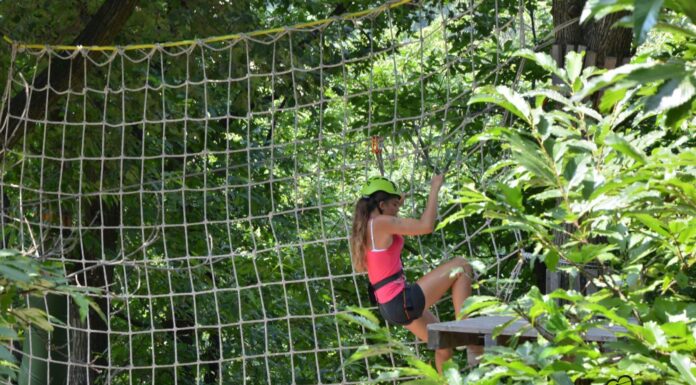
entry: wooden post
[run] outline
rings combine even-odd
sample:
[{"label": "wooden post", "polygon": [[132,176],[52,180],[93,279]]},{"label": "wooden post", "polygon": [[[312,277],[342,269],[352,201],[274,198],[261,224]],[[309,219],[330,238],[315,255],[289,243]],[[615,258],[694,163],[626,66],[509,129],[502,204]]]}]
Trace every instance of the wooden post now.
[{"label": "wooden post", "polygon": [[597,54],[596,52],[592,51],[586,51],[586,54],[584,62],[584,67],[586,68],[592,66],[596,66]]},{"label": "wooden post", "polygon": [[[559,45],[553,45],[551,51],[551,55],[556,62],[557,66],[561,67],[563,62],[562,51],[563,53],[563,51]],[[560,85],[561,83],[560,79],[554,75],[553,77],[552,75],[552,83],[555,85]]]}]

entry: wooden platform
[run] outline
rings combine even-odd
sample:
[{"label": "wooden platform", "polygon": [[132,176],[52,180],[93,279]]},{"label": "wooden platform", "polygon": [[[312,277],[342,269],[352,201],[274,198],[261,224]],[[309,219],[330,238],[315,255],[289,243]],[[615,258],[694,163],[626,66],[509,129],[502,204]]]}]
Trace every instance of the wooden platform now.
[{"label": "wooden platform", "polygon": [[[520,337],[520,341],[537,339],[537,330],[530,327],[529,323],[523,320],[516,320],[500,333],[496,339],[492,339],[492,333],[494,328],[509,321],[513,317],[501,316],[488,316],[486,317],[476,317],[463,320],[430,324],[428,328],[428,345],[429,349],[448,348],[467,345],[475,345],[494,346],[498,344],[505,344],[509,338],[524,329]],[[603,328],[591,328],[584,337],[586,341],[606,342],[616,340],[615,333],[627,331],[624,327],[614,326]]]}]

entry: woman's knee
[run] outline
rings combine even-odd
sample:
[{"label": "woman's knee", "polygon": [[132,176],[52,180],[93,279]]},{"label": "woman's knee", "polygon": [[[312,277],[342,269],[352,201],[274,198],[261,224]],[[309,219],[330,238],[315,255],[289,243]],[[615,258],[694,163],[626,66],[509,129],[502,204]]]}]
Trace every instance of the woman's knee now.
[{"label": "woman's knee", "polygon": [[467,275],[465,276],[471,277],[473,274],[473,269],[470,263],[463,257],[455,257],[450,263],[454,265],[453,267],[458,270],[456,272],[457,276],[461,275],[461,273],[463,273]]}]

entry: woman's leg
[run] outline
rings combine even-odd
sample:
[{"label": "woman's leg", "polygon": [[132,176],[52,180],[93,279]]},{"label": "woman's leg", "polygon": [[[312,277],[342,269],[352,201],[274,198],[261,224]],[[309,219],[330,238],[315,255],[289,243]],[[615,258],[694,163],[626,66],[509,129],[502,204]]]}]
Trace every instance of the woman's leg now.
[{"label": "woman's leg", "polygon": [[[452,288],[452,300],[456,316],[460,315],[461,306],[465,299],[472,295],[471,282],[473,275],[473,270],[468,262],[463,258],[455,258],[441,265],[425,275],[417,281],[425,296],[425,308],[427,309],[440,300],[450,287]],[[455,274],[451,273],[456,269],[460,271]]]},{"label": "woman's leg", "polygon": [[[433,315],[429,310],[425,310],[420,318],[417,319],[404,327],[410,331],[420,339],[427,343],[428,340],[427,325],[438,321],[437,317]],[[442,374],[443,366],[444,362],[451,358],[453,354],[452,349],[437,349],[435,352],[435,364],[439,373]]]},{"label": "woman's leg", "polygon": [[[465,299],[471,295],[472,291],[471,283],[473,276],[473,270],[468,262],[463,258],[456,258],[441,265],[421,278],[417,282],[423,291],[425,298],[425,308],[427,309],[440,300],[449,288],[452,287],[452,299],[456,317],[461,313],[461,307]],[[478,345],[468,345],[467,350],[468,364],[472,366],[478,363],[478,358],[483,352],[483,347]],[[460,270],[455,274],[451,273],[456,269]]]}]

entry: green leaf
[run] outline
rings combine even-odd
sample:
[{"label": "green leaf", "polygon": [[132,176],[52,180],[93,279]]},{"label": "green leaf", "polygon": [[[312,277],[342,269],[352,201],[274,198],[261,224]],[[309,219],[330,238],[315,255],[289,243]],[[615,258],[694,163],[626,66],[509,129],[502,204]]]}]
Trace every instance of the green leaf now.
[{"label": "green leaf", "polygon": [[559,254],[551,250],[548,250],[544,257],[543,261],[546,265],[549,270],[554,271],[555,271],[558,262],[560,258]]},{"label": "green leaf", "polygon": [[663,3],[663,0],[635,0],[634,11],[634,42],[638,45],[642,44],[645,40],[649,32],[657,22],[659,13]]},{"label": "green leaf", "polygon": [[568,260],[577,264],[583,265],[595,259],[601,258],[604,255],[609,253],[618,247],[614,245],[600,244],[586,244],[579,248],[571,251],[567,253]]},{"label": "green leaf", "polygon": [[494,176],[498,171],[507,167],[516,166],[516,161],[509,159],[504,159],[497,162],[486,170],[482,176],[482,179],[485,180],[490,178]]},{"label": "green leaf", "polygon": [[510,368],[523,373],[534,376],[537,375],[537,371],[533,368],[531,366],[527,365],[522,362],[518,361],[512,361],[514,362],[510,362],[507,366]]},{"label": "green leaf", "polygon": [[577,151],[582,151],[586,152],[591,153],[597,150],[597,146],[592,142],[585,140],[578,140],[572,139],[567,141],[569,147]]},{"label": "green leaf", "polygon": [[692,219],[689,223],[682,222],[678,222],[674,221],[669,223],[669,227],[671,232],[677,235],[677,240],[683,244],[690,243],[696,241],[696,219]]},{"label": "green leaf", "polygon": [[685,380],[688,384],[692,385],[696,385],[696,365],[691,360],[691,359],[684,355],[682,355],[676,352],[672,352],[670,355],[670,359],[671,363],[675,366],[681,375],[683,380]]},{"label": "green leaf", "polygon": [[0,339],[5,340],[14,340],[18,339],[18,336],[16,331],[7,327],[3,326],[0,326]]},{"label": "green leaf", "polygon": [[522,203],[522,193],[519,187],[511,187],[506,185],[502,183],[497,183],[496,185],[499,190],[503,193],[503,197],[506,203],[513,208],[520,210],[524,210]]},{"label": "green leaf", "polygon": [[49,322],[47,318],[48,316],[46,313],[39,309],[35,308],[25,308],[23,309],[15,309],[14,312],[17,316],[17,317],[21,318],[45,331],[53,331],[53,326]]},{"label": "green leaf", "polygon": [[502,324],[495,326],[492,331],[492,337],[495,338],[499,336],[506,328],[516,321],[519,320],[519,316],[514,317]]},{"label": "green leaf", "polygon": [[359,347],[348,359],[344,365],[347,365],[365,358],[374,357],[392,353],[396,350],[390,345],[383,344],[381,345],[369,345],[371,346],[364,345]]},{"label": "green leaf", "polygon": [[629,214],[629,216],[637,219],[646,226],[660,235],[664,237],[670,237],[670,233],[666,230],[666,226],[658,219],[653,216],[646,214]]},{"label": "green leaf", "polygon": [[684,73],[684,66],[676,63],[669,63],[652,62],[648,63],[627,64],[605,72],[602,74],[591,79],[583,89],[573,97],[573,100],[581,100],[607,86],[624,81],[629,85],[645,84],[660,80],[671,79],[680,74]]},{"label": "green leaf", "polygon": [[571,106],[572,102],[567,98],[558,92],[554,90],[548,89],[541,89],[537,90],[533,90],[526,93],[525,95],[531,97],[536,97],[543,96],[547,98],[557,102],[565,106]]},{"label": "green leaf", "polygon": [[462,377],[458,366],[450,359],[444,363],[443,368],[443,375],[446,380],[448,385],[459,385],[463,384]]},{"label": "green leaf", "polygon": [[83,296],[79,294],[74,294],[72,297],[75,302],[78,306],[79,314],[81,320],[84,321],[86,318],[88,314],[89,306],[89,301]]},{"label": "green leaf", "polygon": [[498,94],[502,96],[508,104],[503,106],[521,119],[529,124],[531,123],[531,106],[527,102],[522,96],[506,86],[499,86],[495,88]]},{"label": "green leaf", "polygon": [[610,14],[623,11],[627,11],[632,9],[633,4],[632,0],[588,0],[585,5],[580,17],[580,23],[583,24],[590,18],[597,20],[601,19]]},{"label": "green leaf", "polygon": [[625,79],[630,82],[631,85],[643,85],[653,82],[667,80],[686,75],[688,72],[682,62],[658,62],[656,61],[642,64],[630,65],[634,67],[627,75]]},{"label": "green leaf", "polygon": [[633,159],[637,162],[641,164],[646,164],[647,160],[646,156],[641,151],[637,149],[629,142],[623,137],[613,133],[610,133],[605,139],[605,143],[609,145],[616,150]]},{"label": "green leaf", "polygon": [[432,380],[439,380],[440,376],[435,368],[419,359],[414,356],[410,356],[406,358],[410,366],[416,369],[424,376]]},{"label": "green leaf", "polygon": [[0,260],[0,276],[12,281],[27,283],[33,279],[23,271],[17,269],[11,266],[4,264]]},{"label": "green leaf", "polygon": [[602,95],[599,107],[600,111],[604,113],[608,112],[612,108],[621,100],[624,98],[627,92],[626,88],[622,87],[615,87],[605,91]]},{"label": "green leaf", "polygon": [[652,348],[665,348],[668,346],[668,342],[664,332],[656,322],[652,321],[649,321],[644,324],[644,330],[650,331],[644,335],[646,340],[651,342]]},{"label": "green leaf", "polygon": [[348,307],[347,310],[357,313],[357,316],[352,314],[340,313],[337,316],[349,322],[355,323],[368,329],[369,330],[375,331],[379,329],[379,320],[372,312],[367,309],[355,307]]},{"label": "green leaf", "polygon": [[573,385],[573,382],[567,374],[563,372],[553,372],[550,377],[552,378],[554,383],[560,385]]},{"label": "green leaf", "polygon": [[472,313],[492,307],[498,306],[500,302],[497,297],[489,296],[471,296],[465,300],[462,306],[462,313],[466,315],[472,314]]},{"label": "green leaf", "polygon": [[0,249],[0,258],[10,257],[11,256],[15,256],[19,254],[19,253],[17,250],[13,249]]},{"label": "green leaf", "polygon": [[558,189],[549,189],[537,194],[531,195],[530,199],[542,201],[549,199],[553,199],[562,197],[562,191]]},{"label": "green leaf", "polygon": [[512,133],[507,137],[513,151],[514,159],[526,169],[551,185],[555,184],[556,179],[550,165],[546,163],[546,159],[541,153],[538,144],[515,133]]},{"label": "green leaf", "polygon": [[562,356],[575,349],[575,346],[569,345],[563,345],[561,346],[554,346],[546,347],[538,357],[544,359],[554,356]]},{"label": "green leaf", "polygon": [[416,379],[418,380],[414,380],[408,381],[403,383],[403,385],[441,385],[441,382],[431,379]]},{"label": "green leaf", "polygon": [[0,346],[0,360],[12,363],[16,362],[15,358],[9,351],[5,346]]},{"label": "green leaf", "polygon": [[523,114],[515,105],[510,103],[504,99],[501,95],[497,94],[478,94],[471,97],[468,102],[469,105],[477,103],[490,103],[498,105],[503,108],[511,112],[525,121],[529,120]]},{"label": "green leaf", "polygon": [[683,76],[685,77],[672,79],[661,86],[658,93],[648,98],[645,104],[646,111],[651,111],[660,112],[677,107],[686,103],[696,94],[696,88],[694,79],[690,76]]},{"label": "green leaf", "polygon": [[571,111],[575,112],[582,116],[583,115],[589,116],[598,121],[602,121],[603,116],[593,109],[583,105],[574,105],[570,107]]},{"label": "green leaf", "polygon": [[580,186],[581,184],[586,178],[589,173],[591,173],[591,160],[590,156],[585,156],[579,160],[577,167],[573,170],[573,174],[567,179],[570,179],[568,183],[568,189],[573,189],[577,186]]},{"label": "green leaf", "polygon": [[563,289],[555,289],[552,293],[548,294],[549,298],[556,299],[562,299],[574,303],[585,299],[585,297],[581,295],[576,292],[569,293],[569,292]]},{"label": "green leaf", "polygon": [[555,60],[549,55],[545,53],[537,52],[527,49],[522,49],[514,54],[514,56],[521,57],[529,60],[535,63],[551,74],[556,76],[566,82],[567,82],[567,77],[566,72],[559,68]]},{"label": "green leaf", "polygon": [[681,12],[687,16],[690,20],[692,24],[696,24],[696,3],[692,0],[665,0],[665,7]]},{"label": "green leaf", "polygon": [[583,65],[584,52],[580,53],[571,51],[566,54],[565,61],[565,68],[568,78],[568,80],[571,85],[575,83],[582,71]]},{"label": "green leaf", "polygon": [[655,30],[665,32],[674,35],[679,35],[686,38],[696,38],[696,31],[693,25],[691,28],[684,27],[668,23],[659,22],[654,26]]},{"label": "green leaf", "polygon": [[671,109],[667,111],[665,118],[665,124],[669,127],[677,127],[682,121],[688,117],[693,110],[696,103],[696,97],[693,97],[691,100],[677,107]]}]

